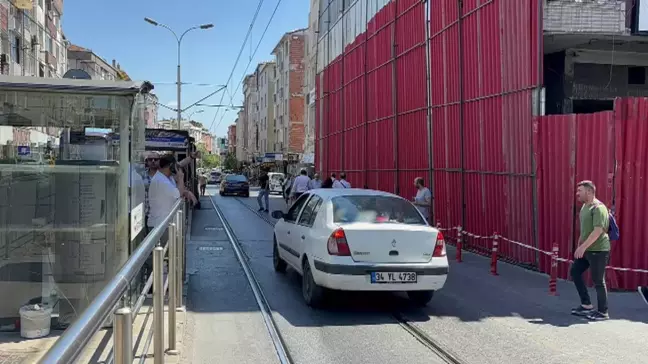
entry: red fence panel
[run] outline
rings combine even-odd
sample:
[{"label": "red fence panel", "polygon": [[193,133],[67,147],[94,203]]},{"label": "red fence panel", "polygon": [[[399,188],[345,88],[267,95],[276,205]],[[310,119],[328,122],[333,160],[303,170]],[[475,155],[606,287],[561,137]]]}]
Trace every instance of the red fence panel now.
[{"label": "red fence panel", "polygon": [[[617,166],[614,184],[614,194],[616,205],[616,216],[621,232],[621,240],[612,243],[611,266],[648,270],[648,251],[645,246],[648,239],[648,225],[645,220],[648,203],[648,169],[646,165],[648,160],[648,98],[643,98],[618,99],[615,103],[615,127],[614,138],[616,161]],[[618,282],[619,287],[626,289],[634,289],[639,285],[648,285],[648,273],[622,272],[615,271],[614,275]]]}]

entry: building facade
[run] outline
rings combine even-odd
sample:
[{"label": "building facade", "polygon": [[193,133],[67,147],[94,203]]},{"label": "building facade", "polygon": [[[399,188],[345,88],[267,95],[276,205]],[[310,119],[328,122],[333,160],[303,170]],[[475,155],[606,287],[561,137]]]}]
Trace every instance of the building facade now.
[{"label": "building facade", "polygon": [[305,45],[306,29],[300,29],[284,34],[271,53],[275,56],[276,69],[275,100],[276,139],[275,152],[282,152],[285,156],[284,160],[296,159],[300,157],[304,150],[304,107],[305,99],[304,95]]},{"label": "building facade", "polygon": [[68,70],[80,70],[85,72],[92,80],[99,80],[118,81],[120,79],[117,73],[116,62],[114,59],[111,65],[102,58],[94,53],[91,49],[72,44],[68,48]]},{"label": "building facade", "polygon": [[148,95],[144,118],[145,122],[147,128],[158,128],[158,122],[159,102],[158,97],[154,94],[151,93]]},{"label": "building facade", "polygon": [[207,153],[212,154],[215,152],[214,143],[213,144],[215,137],[209,133],[205,130],[204,129],[201,135],[201,144],[204,146]]},{"label": "building facade", "polygon": [[316,96],[315,87],[317,60],[317,32],[319,25],[319,18],[320,0],[310,0],[309,21],[305,39],[306,47],[306,55],[304,85],[304,90],[305,100],[304,107],[305,111],[304,122],[304,149],[302,159],[302,163],[314,163],[315,141],[315,119],[316,113],[315,102]]},{"label": "building facade", "polygon": [[237,161],[241,162],[246,160],[247,136],[247,112],[243,109],[239,111],[238,116],[236,120],[235,147],[235,153]]},{"label": "building facade", "polygon": [[236,133],[237,127],[235,121],[235,124],[229,125],[228,128],[227,136],[228,142],[228,153],[236,155]]},{"label": "building facade", "polygon": [[258,109],[259,107],[259,115],[258,119],[259,125],[259,153],[261,157],[267,153],[274,152],[275,142],[275,128],[276,128],[274,116],[274,88],[276,72],[276,67],[274,62],[265,62],[258,65],[256,72],[259,98]]},{"label": "building facade", "polygon": [[247,127],[246,144],[244,148],[245,150],[245,160],[252,163],[259,154],[259,110],[257,77],[254,73],[245,77],[243,86],[244,102],[244,111],[246,114]]},{"label": "building facade", "polygon": [[5,75],[42,77],[61,78],[67,70],[67,48],[69,44],[63,34],[61,27],[63,12],[63,0],[49,0],[17,1],[0,0],[0,53],[2,57],[0,64],[0,72]]}]

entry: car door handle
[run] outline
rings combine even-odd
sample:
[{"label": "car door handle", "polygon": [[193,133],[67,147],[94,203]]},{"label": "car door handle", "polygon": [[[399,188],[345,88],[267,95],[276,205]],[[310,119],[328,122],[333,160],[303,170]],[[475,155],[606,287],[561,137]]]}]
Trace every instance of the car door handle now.
[{"label": "car door handle", "polygon": [[305,238],[304,234],[303,236],[302,234],[301,239],[304,240]]}]

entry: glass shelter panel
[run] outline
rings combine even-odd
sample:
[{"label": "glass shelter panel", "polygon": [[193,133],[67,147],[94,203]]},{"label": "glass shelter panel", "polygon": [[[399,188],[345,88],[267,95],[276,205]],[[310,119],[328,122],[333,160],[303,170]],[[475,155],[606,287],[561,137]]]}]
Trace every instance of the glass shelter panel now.
[{"label": "glass shelter panel", "polygon": [[119,143],[112,140],[114,134],[129,135],[134,96],[0,89],[0,256],[0,292],[4,293],[0,303],[0,322],[13,322],[19,315],[20,307],[27,304],[40,303],[53,308],[53,324],[65,327],[83,311],[128,258],[129,226],[129,148],[121,148]]}]

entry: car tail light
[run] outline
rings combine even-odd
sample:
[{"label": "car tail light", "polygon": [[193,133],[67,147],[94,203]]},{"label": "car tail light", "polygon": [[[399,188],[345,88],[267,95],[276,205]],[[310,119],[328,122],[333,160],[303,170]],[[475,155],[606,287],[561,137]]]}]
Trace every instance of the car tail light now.
[{"label": "car tail light", "polygon": [[340,228],[334,231],[329,238],[327,244],[328,251],[330,255],[345,256],[349,256],[351,255],[347,240],[343,229]]},{"label": "car tail light", "polygon": [[433,257],[442,257],[446,256],[446,251],[444,238],[443,233],[439,231],[437,235],[436,245],[435,246],[433,254]]}]

